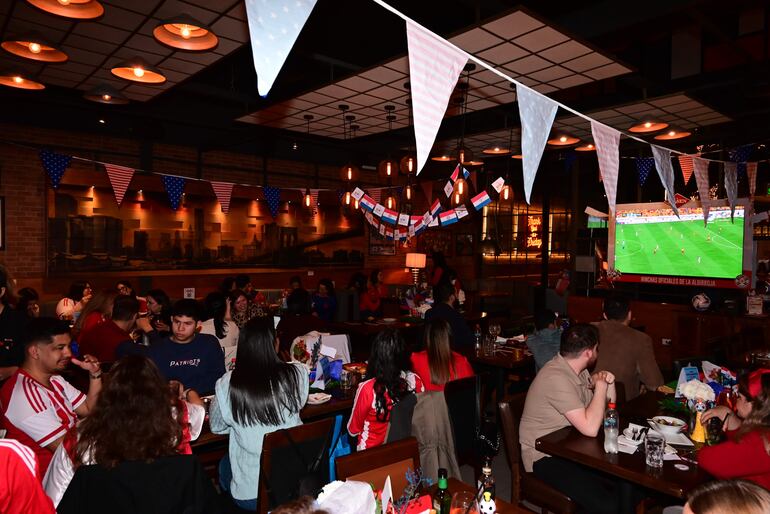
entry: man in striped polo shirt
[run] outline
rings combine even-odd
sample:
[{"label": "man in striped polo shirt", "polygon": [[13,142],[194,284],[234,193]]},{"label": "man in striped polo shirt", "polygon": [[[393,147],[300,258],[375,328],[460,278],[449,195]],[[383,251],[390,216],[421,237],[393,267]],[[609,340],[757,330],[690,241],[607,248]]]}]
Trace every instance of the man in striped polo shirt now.
[{"label": "man in striped polo shirt", "polygon": [[[67,323],[53,318],[38,318],[30,322],[25,328],[23,340],[25,357],[22,366],[6,382],[0,390],[0,400],[4,425],[7,430],[7,437],[15,439],[32,449],[36,454],[42,477],[47,469],[53,454],[67,431],[75,425],[78,418],[86,416],[95,402],[101,387],[101,371],[97,360],[87,354],[81,361],[73,357],[70,348],[71,340]],[[90,378],[88,395],[83,394],[61,377],[60,373],[66,369],[70,362],[89,372]]]}]

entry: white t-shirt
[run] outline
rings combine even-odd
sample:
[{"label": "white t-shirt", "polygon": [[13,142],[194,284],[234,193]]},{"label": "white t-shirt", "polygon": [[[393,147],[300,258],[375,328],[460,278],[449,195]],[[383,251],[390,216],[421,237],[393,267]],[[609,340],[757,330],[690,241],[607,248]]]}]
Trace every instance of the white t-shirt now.
[{"label": "white t-shirt", "polygon": [[57,304],[55,312],[57,317],[60,319],[69,319],[73,318],[74,313],[82,310],[83,305],[81,301],[76,302],[70,298],[64,297]]},{"label": "white t-shirt", "polygon": [[[75,469],[65,444],[61,444],[54,453],[53,458],[50,464],[43,480],[43,486],[47,495],[51,498],[56,507],[61,500],[75,473]],[[191,441],[195,440],[199,437],[205,418],[205,408],[199,405],[189,403],[185,402],[188,413]],[[94,464],[92,453],[89,449],[84,458],[83,465]]]},{"label": "white t-shirt", "polygon": [[[226,370],[230,371],[234,370],[236,352],[239,336],[239,327],[232,321],[225,321],[225,336],[222,338],[217,338],[224,352],[225,366]],[[213,318],[201,323],[201,333],[211,335],[217,337]]]}]

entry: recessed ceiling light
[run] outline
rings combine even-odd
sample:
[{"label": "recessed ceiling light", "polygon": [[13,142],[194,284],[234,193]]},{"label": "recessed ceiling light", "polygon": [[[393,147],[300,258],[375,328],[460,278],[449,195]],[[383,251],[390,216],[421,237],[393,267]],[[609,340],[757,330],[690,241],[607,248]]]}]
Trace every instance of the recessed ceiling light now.
[{"label": "recessed ceiling light", "polygon": [[658,135],[653,138],[659,140],[673,140],[685,138],[691,135],[691,132],[685,131],[681,131],[672,129],[664,133]]},{"label": "recessed ceiling light", "polygon": [[68,60],[68,56],[63,52],[57,49],[50,43],[38,34],[33,33],[22,36],[7,39],[0,44],[3,49],[16,56],[35,61],[55,63],[64,62]]},{"label": "recessed ceiling light", "polygon": [[147,63],[142,59],[137,57],[127,61],[122,62],[114,66],[111,70],[112,74],[120,78],[130,81],[153,84],[159,84],[166,81],[165,76],[158,70]]},{"label": "recessed ceiling light", "polygon": [[15,72],[4,72],[0,74],[0,85],[3,85],[19,89],[34,90],[40,90],[45,89],[45,86],[41,83],[31,79],[25,73]]},{"label": "recessed ceiling light", "polygon": [[181,14],[172,18],[165,20],[154,29],[153,34],[158,41],[172,48],[190,51],[204,51],[209,50],[217,46],[218,42],[217,36],[207,27],[199,21],[186,14]]},{"label": "recessed ceiling light", "polygon": [[629,128],[629,132],[640,133],[645,133],[656,132],[664,129],[668,127],[668,123],[662,122],[658,122],[651,120],[646,120],[648,121],[641,122]]},{"label": "recessed ceiling light", "polygon": [[104,12],[104,7],[96,0],[26,0],[29,4],[50,14],[67,18],[77,19],[81,20],[99,18]]}]

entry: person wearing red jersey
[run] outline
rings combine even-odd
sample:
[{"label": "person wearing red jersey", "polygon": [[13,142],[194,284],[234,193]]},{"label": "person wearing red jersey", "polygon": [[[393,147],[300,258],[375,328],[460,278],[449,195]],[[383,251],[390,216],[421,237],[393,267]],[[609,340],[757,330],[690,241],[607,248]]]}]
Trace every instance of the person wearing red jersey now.
[{"label": "person wearing red jersey", "polygon": [[770,488],[770,401],[770,369],[760,369],[739,378],[738,398],[735,412],[724,406],[718,406],[704,413],[701,422],[706,423],[713,418],[720,419],[727,438],[725,442],[712,446],[705,446],[698,453],[698,465],[718,479],[743,479],[752,481],[766,488]]},{"label": "person wearing red jersey", "polygon": [[452,333],[448,322],[437,317],[427,323],[425,332],[426,350],[413,353],[410,358],[414,372],[421,378],[427,391],[444,391],[447,382],[473,376],[474,372],[467,358],[460,354],[451,350],[450,343]]},{"label": "person wearing red jersey", "polygon": [[[46,471],[54,452],[61,442],[67,430],[75,425],[79,417],[85,417],[93,406],[101,389],[101,371],[97,360],[87,354],[82,360],[74,359],[71,354],[69,328],[67,323],[51,318],[38,318],[29,322],[25,330],[24,345],[25,359],[18,371],[7,380],[0,391],[0,400],[4,425],[10,438],[17,439],[35,452],[42,472]],[[90,374],[88,396],[80,392],[59,375],[71,362]]]},{"label": "person wearing red jersey", "polygon": [[12,439],[0,439],[0,493],[0,512],[4,514],[54,514],[55,510],[51,501],[44,492],[41,486],[38,466],[35,454],[31,449]]},{"label": "person wearing red jersey", "polygon": [[410,371],[410,365],[405,343],[398,331],[391,329],[386,329],[378,334],[374,340],[368,365],[366,379],[358,387],[354,401],[352,413],[347,426],[350,435],[358,437],[357,450],[362,450],[378,446],[385,443],[390,419],[390,413],[394,405],[410,393],[422,393],[425,389],[423,382],[416,374]]}]

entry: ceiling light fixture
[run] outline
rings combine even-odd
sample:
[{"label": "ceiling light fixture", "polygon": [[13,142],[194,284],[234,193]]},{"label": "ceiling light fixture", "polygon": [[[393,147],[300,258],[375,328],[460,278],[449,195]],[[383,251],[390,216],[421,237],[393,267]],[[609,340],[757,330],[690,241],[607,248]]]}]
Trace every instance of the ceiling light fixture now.
[{"label": "ceiling light fixture", "polygon": [[580,142],[580,138],[573,137],[566,134],[562,134],[557,137],[547,140],[548,144],[554,146],[570,146]]},{"label": "ceiling light fixture", "polygon": [[109,85],[101,84],[84,93],[84,98],[90,101],[106,104],[126,104],[130,102],[127,97]]},{"label": "ceiling light fixture", "polygon": [[653,138],[659,140],[673,140],[685,138],[691,135],[691,132],[685,131],[678,131],[673,129],[658,135]]},{"label": "ceiling light fixture", "polygon": [[583,152],[588,152],[595,151],[595,147],[592,143],[588,143],[577,147],[573,150]]},{"label": "ceiling light fixture", "polygon": [[432,157],[431,156],[431,160],[439,162],[449,162],[453,160],[453,159],[450,155],[444,154],[440,154],[442,155],[436,155]]},{"label": "ceiling light fixture", "polygon": [[646,120],[648,121],[641,122],[629,128],[629,131],[635,133],[647,133],[656,132],[664,129],[668,127],[668,123],[663,122],[659,122],[651,120]]},{"label": "ceiling light fixture", "polygon": [[19,57],[40,62],[59,63],[67,61],[68,57],[65,53],[57,49],[37,33],[32,33],[26,35],[8,39],[0,43],[1,47],[8,52]]},{"label": "ceiling light fixture", "polygon": [[0,73],[0,85],[3,85],[19,89],[32,90],[40,90],[45,89],[45,85],[41,83],[31,79],[25,73],[10,71],[12,72],[4,72]]},{"label": "ceiling light fixture", "polygon": [[206,51],[212,49],[218,45],[218,38],[209,28],[199,21],[192,17],[186,14],[181,14],[164,21],[153,29],[153,36],[161,43],[172,48],[189,51]]},{"label": "ceiling light fixture", "polygon": [[111,70],[112,74],[120,78],[131,81],[149,84],[160,84],[166,82],[166,77],[157,69],[151,66],[145,61],[138,56],[130,60],[122,62],[114,66]]},{"label": "ceiling light fixture", "polygon": [[513,159],[521,160],[523,159],[523,155],[521,154],[515,154],[510,157]]},{"label": "ceiling light fixture", "polygon": [[501,145],[497,145],[495,146],[489,147],[482,149],[482,153],[489,155],[504,155],[510,153],[510,149],[505,147]]},{"label": "ceiling light fixture", "polygon": [[103,15],[104,9],[98,0],[27,0],[27,2],[33,6],[50,14],[66,18],[84,20],[97,18]]}]

